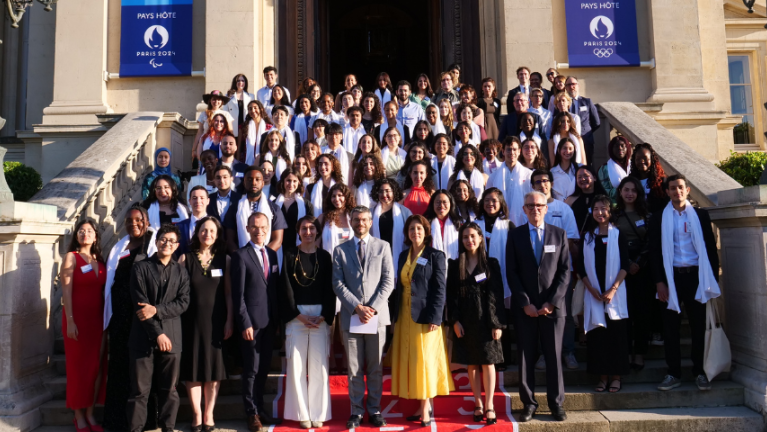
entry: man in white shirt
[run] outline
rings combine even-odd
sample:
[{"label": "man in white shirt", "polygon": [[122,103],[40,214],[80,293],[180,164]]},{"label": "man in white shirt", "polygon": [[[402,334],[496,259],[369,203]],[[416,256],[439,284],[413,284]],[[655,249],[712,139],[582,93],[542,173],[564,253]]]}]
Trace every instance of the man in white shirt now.
[{"label": "man in white shirt", "polygon": [[504,164],[499,168],[494,171],[487,181],[486,189],[495,187],[501,190],[505,199],[510,213],[509,218],[517,227],[527,222],[523,208],[524,197],[528,192],[532,191],[530,180],[532,171],[517,162],[521,151],[519,139],[515,137],[509,137],[503,144]]},{"label": "man in white shirt", "polygon": [[343,126],[345,124],[345,120],[343,115],[335,112],[333,109],[334,107],[334,100],[333,95],[329,93],[325,93],[319,100],[319,104],[320,112],[316,115],[315,120],[320,119],[325,120],[328,124],[335,123]]},{"label": "man in white shirt", "polygon": [[531,91],[530,99],[531,107],[526,111],[536,114],[540,117],[540,121],[546,137],[551,137],[551,132],[553,116],[552,112],[547,109],[543,106],[543,102],[546,101],[546,96],[544,90],[537,88],[533,88]]},{"label": "man in white shirt", "polygon": [[[263,74],[266,85],[257,91],[257,99],[265,106],[267,105],[272,96],[272,90],[277,83],[278,76],[277,69],[272,66],[268,66],[263,69]],[[287,88],[283,87],[287,97],[290,99],[290,94]]]},{"label": "man in white shirt", "polygon": [[[580,237],[573,211],[568,205],[561,201],[554,199],[551,194],[554,178],[549,170],[536,170],[530,175],[533,189],[547,195],[548,210],[544,218],[545,222],[563,229],[567,236],[571,258],[577,250],[576,243]],[[562,354],[565,365],[568,369],[577,369],[579,366],[574,354],[575,350],[575,322],[572,312],[572,301],[573,291],[577,278],[571,274],[570,284],[572,288],[567,291],[566,300],[567,315],[565,322],[562,345]],[[536,364],[536,369],[545,369],[545,363],[542,356]]]},{"label": "man in white shirt", "polygon": [[363,114],[362,108],[358,106],[353,106],[348,108],[346,113],[349,123],[343,128],[343,146],[346,151],[352,155],[356,154],[360,138],[367,133],[364,127],[361,123]]},{"label": "man in white shirt", "polygon": [[412,138],[415,128],[416,123],[421,120],[425,120],[425,114],[423,108],[418,104],[414,103],[410,103],[411,87],[410,82],[403,80],[398,82],[397,87],[397,97],[399,108],[396,118],[399,122],[408,127],[410,131],[410,138]]},{"label": "man in white shirt", "polygon": [[338,124],[334,123],[328,126],[326,135],[327,139],[327,145],[320,148],[323,154],[333,154],[336,159],[340,162],[344,181],[348,186],[352,180],[349,172],[350,166],[349,160],[350,158],[343,144],[344,135],[342,127]]},{"label": "man in white shirt", "polygon": [[210,202],[208,192],[205,186],[198,185],[194,187],[190,192],[189,205],[191,209],[191,214],[189,218],[178,223],[177,226],[180,232],[179,242],[179,246],[175,252],[175,256],[179,256],[189,252],[189,246],[194,235],[197,221],[207,216],[207,207]]}]

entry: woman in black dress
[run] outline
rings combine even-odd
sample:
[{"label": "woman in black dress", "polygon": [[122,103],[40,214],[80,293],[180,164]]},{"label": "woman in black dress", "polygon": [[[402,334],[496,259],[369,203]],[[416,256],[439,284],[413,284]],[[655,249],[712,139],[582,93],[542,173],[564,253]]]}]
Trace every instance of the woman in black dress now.
[{"label": "woman in black dress", "polygon": [[611,199],[606,195],[601,194],[594,197],[591,209],[590,227],[585,234],[582,252],[583,259],[578,267],[578,272],[585,287],[584,294],[584,323],[587,334],[587,371],[591,374],[600,375],[600,379],[594,391],[604,392],[610,379],[609,392],[614,393],[621,390],[621,375],[629,374],[628,347],[628,313],[625,280],[629,266],[628,247],[625,240],[616,227],[610,222],[611,212]]},{"label": "woman in black dress", "polygon": [[[127,235],[118,241],[109,254],[107,262],[107,280],[105,288],[105,302],[104,325],[108,327],[109,345],[109,357],[103,427],[108,430],[119,431],[128,431],[129,427],[125,409],[130,394],[128,341],[134,313],[134,308],[130,293],[130,276],[133,264],[146,258],[150,247],[155,248],[150,239],[153,234],[149,228],[149,220],[146,210],[139,205],[135,205],[127,212],[124,223]],[[154,417],[149,416],[148,425],[156,424],[156,410],[155,399],[150,397],[147,413],[155,413]]]},{"label": "woman in black dress", "polygon": [[[185,382],[193,413],[191,432],[211,432],[214,428],[213,413],[221,379],[227,379],[222,349],[223,341],[231,337],[233,330],[233,311],[229,267],[230,258],[226,255],[222,224],[215,218],[208,216],[198,221],[190,246],[190,252],[179,257],[179,263],[184,265],[190,277],[190,301],[188,309],[182,314],[182,353],[179,379]],[[201,400],[204,395],[205,407],[204,416],[201,410]]]},{"label": "woman in black dress", "polygon": [[300,243],[296,229],[296,224],[298,220],[307,215],[313,215],[314,211],[312,204],[303,198],[304,190],[304,185],[298,173],[291,168],[288,168],[281,173],[281,178],[278,184],[279,195],[274,203],[281,209],[288,227],[283,232],[283,248],[285,251],[290,250],[295,250],[296,246]]},{"label": "woman in black dress", "polygon": [[[495,386],[495,364],[500,364],[504,362],[501,340],[502,329],[506,328],[506,319],[504,311],[502,274],[498,261],[487,256],[482,229],[475,222],[468,222],[461,227],[459,233],[459,258],[448,260],[447,291],[448,318],[454,329],[452,362],[467,365],[470,382],[475,401],[474,421],[481,422],[484,414],[488,425],[495,424],[497,420],[493,406],[493,397]],[[481,391],[483,382],[485,390],[484,412]]]}]

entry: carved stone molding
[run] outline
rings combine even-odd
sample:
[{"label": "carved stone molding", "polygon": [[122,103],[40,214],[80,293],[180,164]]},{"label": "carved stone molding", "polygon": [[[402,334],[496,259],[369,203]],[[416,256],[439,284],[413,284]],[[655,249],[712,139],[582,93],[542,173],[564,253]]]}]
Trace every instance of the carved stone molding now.
[{"label": "carved stone molding", "polygon": [[454,20],[453,18],[454,32],[455,58],[455,63],[462,65],[463,56],[462,49],[462,0],[454,0],[453,4],[454,12]]}]

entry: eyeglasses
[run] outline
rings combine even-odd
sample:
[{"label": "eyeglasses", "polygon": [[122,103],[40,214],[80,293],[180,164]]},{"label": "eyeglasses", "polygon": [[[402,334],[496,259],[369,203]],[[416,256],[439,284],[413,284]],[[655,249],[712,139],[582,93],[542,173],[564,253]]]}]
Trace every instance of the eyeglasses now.
[{"label": "eyeglasses", "polygon": [[165,244],[174,245],[178,243],[178,241],[166,238],[162,238],[158,240],[160,244],[167,245]]},{"label": "eyeglasses", "polygon": [[238,79],[237,82],[240,83],[240,82],[244,83],[247,82],[243,79]]},{"label": "eyeglasses", "polygon": [[569,83],[565,85],[568,87],[574,87],[578,85],[578,83],[576,82],[572,82],[574,83]]},{"label": "eyeglasses", "polygon": [[78,230],[77,233],[78,235],[82,235],[95,234],[95,231],[93,230],[86,230],[80,229],[82,230]]},{"label": "eyeglasses", "polygon": [[547,206],[547,204],[524,204],[524,207],[528,209],[528,210],[541,209]]}]

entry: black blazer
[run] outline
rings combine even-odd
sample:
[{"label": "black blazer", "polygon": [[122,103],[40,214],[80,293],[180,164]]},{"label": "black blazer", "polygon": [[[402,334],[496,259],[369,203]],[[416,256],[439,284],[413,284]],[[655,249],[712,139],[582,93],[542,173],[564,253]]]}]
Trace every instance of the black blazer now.
[{"label": "black blazer", "polygon": [[[411,316],[414,322],[421,324],[431,324],[440,325],[443,320],[443,313],[446,301],[446,258],[444,253],[427,245],[420,256],[428,261],[423,265],[417,264],[413,273],[411,285]],[[399,310],[402,300],[403,287],[400,276],[402,269],[406,262],[410,250],[406,249],[399,255],[397,271],[397,284],[394,294],[390,312],[391,322],[395,323],[399,316]]]},{"label": "black blazer", "polygon": [[264,278],[264,271],[253,247],[249,243],[243,247],[234,251],[231,255],[231,290],[235,320],[239,330],[243,331],[251,327],[255,330],[265,328],[271,323],[277,321],[277,285],[279,277],[278,260],[276,252],[266,247],[269,263],[268,278]]},{"label": "black blazer", "polygon": [[509,90],[509,91],[507,95],[507,114],[510,114],[515,112],[515,110],[513,102],[514,96],[521,91],[520,87],[519,85]]},{"label": "black blazer", "polygon": [[[662,226],[663,210],[661,209],[654,213],[651,218],[648,229],[649,245],[649,256],[654,282],[657,283],[661,282],[667,283],[666,275],[663,262],[662,245]],[[720,263],[710,217],[707,211],[696,207],[695,211],[700,221],[702,232],[706,247],[706,252],[714,275],[717,281],[719,280]]]},{"label": "black blazer", "polygon": [[600,121],[598,111],[591,99],[580,96],[576,100],[574,98],[570,107],[570,112],[579,115],[581,122],[581,135],[584,139],[584,142],[587,139],[593,141],[593,132],[600,127]]},{"label": "black blazer", "polygon": [[191,242],[191,239],[189,235],[189,229],[191,221],[191,217],[176,224],[176,227],[180,230],[179,242],[179,246],[174,254],[174,258],[177,259],[182,255],[189,252],[189,246]]},{"label": "black blazer", "polygon": [[[503,142],[507,136],[519,136],[518,119],[518,114],[512,110],[511,113],[506,115],[503,122],[499,128],[499,141]],[[541,138],[543,143],[547,140],[542,122],[539,116],[534,113],[532,113],[536,126],[535,130]]]},{"label": "black blazer", "polygon": [[507,275],[508,281],[512,296],[513,305],[520,309],[532,303],[538,310],[547,302],[554,306],[554,317],[566,317],[565,296],[569,285],[570,277],[569,246],[565,231],[553,225],[546,223],[544,227],[543,246],[555,246],[555,252],[542,254],[540,267],[536,261],[529,232],[530,228],[527,223],[510,231],[506,249]]},{"label": "black blazer", "polygon": [[182,353],[182,332],[180,315],[188,308],[190,300],[190,293],[189,276],[184,266],[171,259],[168,265],[170,270],[167,288],[162,294],[160,275],[158,268],[159,260],[156,254],[143,261],[135,263],[131,272],[130,291],[134,311],[138,311],[141,307],[138,303],[150,304],[156,307],[156,314],[150,319],[141,322],[134,313],[129,339],[129,349],[140,352],[147,352],[158,347],[156,340],[159,335],[164,334],[170,339],[172,346],[170,353]]},{"label": "black blazer", "polygon": [[469,299],[460,293],[462,287],[473,285],[485,284],[481,289],[479,303],[481,309],[473,313],[481,317],[491,329],[506,329],[507,319],[504,302],[504,292],[501,268],[497,259],[488,256],[487,261],[488,268],[486,272],[487,280],[479,283],[473,278],[466,280],[461,280],[459,259],[448,259],[448,268],[447,279],[448,323],[453,324],[464,320],[462,303]]},{"label": "black blazer", "polygon": [[[496,106],[496,110],[493,114],[495,119],[496,125],[500,126],[500,121],[501,101],[497,98],[493,98],[493,101]],[[479,98],[477,102],[477,107],[483,110],[483,114],[487,115],[487,104],[483,98]],[[485,126],[486,128],[486,123]]]},{"label": "black blazer", "polygon": [[216,192],[210,193],[209,196],[210,201],[206,209],[206,213],[210,216],[212,216],[219,220],[223,225],[226,215],[231,211],[237,212],[237,205],[241,198],[241,194],[238,193],[233,189],[230,196],[230,204],[228,208],[226,213],[222,214],[218,214],[217,197],[218,193]]},{"label": "black blazer", "polygon": [[[403,141],[401,147],[403,147],[411,142],[411,137],[410,130],[408,126],[403,124],[403,131],[405,135],[403,138]],[[374,128],[373,134],[377,141],[380,135],[382,125],[379,125]],[[383,139],[379,145],[384,146],[386,145]],[[384,119],[385,123],[387,121]],[[387,125],[388,128],[388,122]],[[385,160],[384,163],[385,165]]]},{"label": "black blazer", "polygon": [[[294,319],[300,314],[295,301],[295,292],[310,289],[296,284],[293,276],[295,271],[297,250],[293,248],[283,248],[284,255],[282,272],[280,276],[280,288],[278,292],[279,315],[282,322],[286,323]],[[332,258],[329,252],[318,247],[317,254],[319,269],[316,281],[318,285],[312,288],[321,290],[322,306],[322,315],[328,325],[332,325],[335,313],[336,296],[332,284]]]}]

